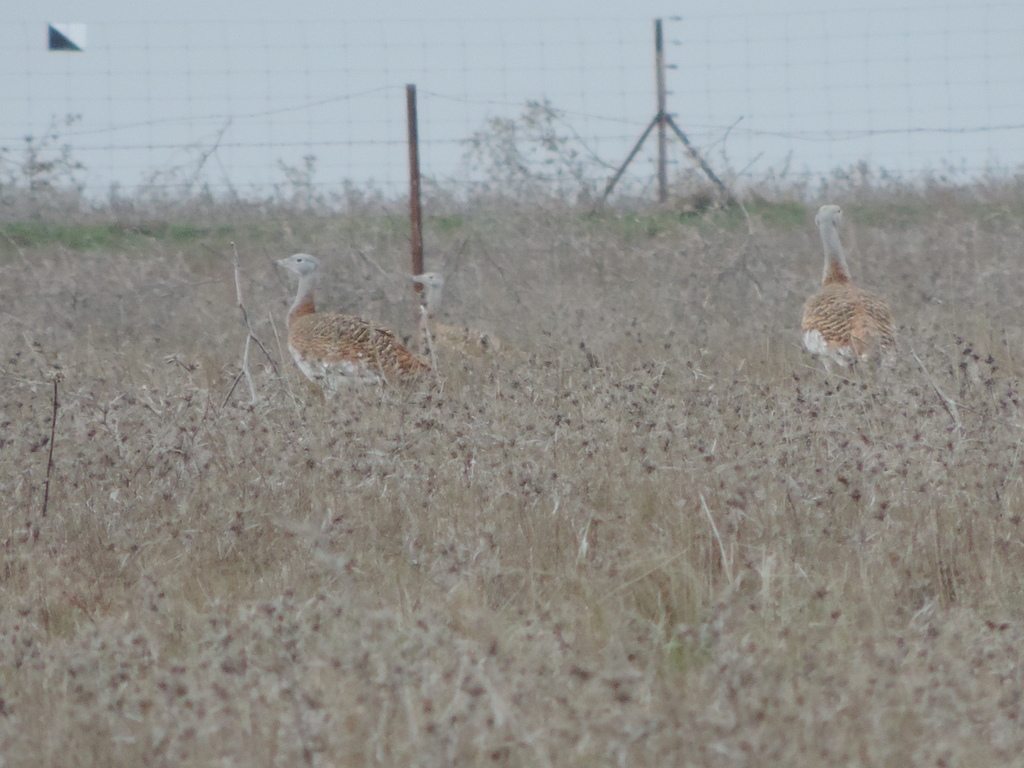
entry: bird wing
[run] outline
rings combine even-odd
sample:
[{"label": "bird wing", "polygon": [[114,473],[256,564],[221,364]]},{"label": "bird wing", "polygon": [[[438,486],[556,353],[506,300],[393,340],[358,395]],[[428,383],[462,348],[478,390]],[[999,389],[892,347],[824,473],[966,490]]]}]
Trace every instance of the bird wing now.
[{"label": "bird wing", "polygon": [[407,375],[430,369],[428,363],[414,355],[398,341],[390,331],[357,317],[338,313],[319,313],[300,318],[295,323],[288,341],[305,359],[316,358],[326,365],[348,363],[362,365],[381,370],[386,375]]},{"label": "bird wing", "polygon": [[891,312],[885,301],[849,284],[835,284],[827,286],[806,302],[802,326],[802,331],[818,331],[830,348],[852,347],[858,357],[865,355],[876,344],[886,344],[893,339],[894,327]]}]

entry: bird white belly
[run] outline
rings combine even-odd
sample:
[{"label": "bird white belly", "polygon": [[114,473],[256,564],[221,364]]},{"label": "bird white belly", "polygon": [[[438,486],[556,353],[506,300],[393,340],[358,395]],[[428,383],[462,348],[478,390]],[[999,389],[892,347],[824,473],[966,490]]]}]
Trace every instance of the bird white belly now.
[{"label": "bird white belly", "polygon": [[804,332],[803,337],[803,343],[806,349],[813,354],[818,355],[824,355],[828,354],[827,342],[818,330],[812,329]]},{"label": "bird white belly", "polygon": [[803,343],[806,349],[813,354],[827,357],[834,361],[841,366],[846,366],[855,359],[854,351],[850,346],[830,348],[820,331],[812,329],[803,333]]},{"label": "bird white belly", "polygon": [[351,385],[375,384],[380,382],[380,377],[373,372],[366,363],[356,361],[344,360],[327,363],[320,360],[304,358],[293,348],[289,344],[289,349],[297,366],[307,378],[332,390]]}]

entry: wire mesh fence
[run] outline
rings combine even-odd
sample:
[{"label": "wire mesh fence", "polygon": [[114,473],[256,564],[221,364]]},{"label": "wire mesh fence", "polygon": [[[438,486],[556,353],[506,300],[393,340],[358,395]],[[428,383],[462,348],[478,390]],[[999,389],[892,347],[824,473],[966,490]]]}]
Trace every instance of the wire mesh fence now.
[{"label": "wire mesh fence", "polygon": [[[656,112],[652,19],[625,18],[510,21],[464,20],[237,22],[89,22],[89,43],[82,53],[47,52],[45,29],[14,23],[0,28],[0,167],[6,184],[73,182],[98,197],[109,191],[175,196],[205,191],[248,198],[340,195],[350,186],[401,196],[406,186],[405,84],[418,85],[422,170],[428,182],[458,192],[530,179],[569,195],[600,191]],[[910,178],[939,173],[965,180],[992,173],[1013,173],[1024,161],[1024,50],[1024,5],[962,3],[927,9],[829,9],[828,13],[762,11],[742,17],[712,13],[665,19],[668,110],[719,175],[735,186],[811,178],[863,162],[875,172]],[[642,194],[654,188],[654,146],[644,148],[620,188]],[[670,145],[671,177],[693,175],[693,161],[675,140]]]}]

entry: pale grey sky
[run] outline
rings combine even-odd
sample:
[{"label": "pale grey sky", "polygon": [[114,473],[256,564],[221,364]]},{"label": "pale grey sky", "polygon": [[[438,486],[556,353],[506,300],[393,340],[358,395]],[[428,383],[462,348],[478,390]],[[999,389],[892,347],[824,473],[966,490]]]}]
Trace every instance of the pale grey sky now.
[{"label": "pale grey sky", "polygon": [[[0,145],[16,154],[26,135],[38,136],[68,113],[82,117],[61,133],[86,168],[83,177],[95,192],[116,181],[129,190],[147,178],[174,184],[194,178],[217,189],[267,189],[310,154],[317,158],[315,181],[329,189],[345,179],[400,191],[405,173],[404,83],[419,88],[423,170],[436,178],[464,178],[463,141],[493,116],[516,117],[529,99],[546,99],[566,113],[566,126],[606,163],[619,163],[653,114],[652,19],[664,17],[670,110],[714,166],[756,180],[784,168],[822,173],[863,160],[897,174],[954,168],[969,176],[991,167],[1007,173],[1024,164],[1024,51],[1024,3],[973,2],[828,5],[809,0],[769,4],[748,0],[715,3],[526,0],[498,3],[434,0],[341,3],[322,0],[253,0],[244,5],[188,0],[147,5],[111,0],[82,3],[64,0],[22,5],[0,27]],[[84,23],[88,29],[87,50],[79,55],[45,51],[45,29],[49,22]],[[635,166],[638,179],[650,175],[650,152]],[[688,161],[676,145],[673,157],[681,168]]]}]

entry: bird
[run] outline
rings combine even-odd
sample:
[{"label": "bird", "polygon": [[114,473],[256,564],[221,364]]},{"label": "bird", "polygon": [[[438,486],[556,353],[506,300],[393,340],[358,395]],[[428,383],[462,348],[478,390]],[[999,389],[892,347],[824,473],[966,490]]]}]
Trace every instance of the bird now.
[{"label": "bird", "polygon": [[827,204],[820,208],[815,218],[824,246],[824,269],[821,289],[806,301],[801,327],[804,346],[810,353],[821,356],[827,371],[832,363],[842,367],[870,360],[879,361],[883,353],[891,349],[895,338],[893,317],[889,306],[883,299],[864,290],[853,284],[837,228],[842,219],[842,211],[839,205]]},{"label": "bird", "polygon": [[411,352],[397,340],[392,332],[355,316],[331,312],[317,312],[314,303],[314,290],[320,274],[320,261],[307,253],[298,253],[276,262],[298,276],[297,294],[287,316],[288,348],[298,368],[312,381],[331,391],[351,384],[394,383],[414,380],[430,372],[430,363]]},{"label": "bird", "polygon": [[433,354],[433,342],[437,342],[446,347],[477,355],[481,355],[500,350],[500,341],[488,333],[464,326],[451,325],[437,322],[434,318],[441,301],[445,284],[445,277],[440,272],[427,272],[410,277],[424,288],[424,302],[421,314],[421,332],[424,354]]}]

